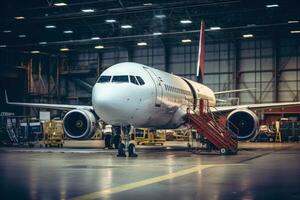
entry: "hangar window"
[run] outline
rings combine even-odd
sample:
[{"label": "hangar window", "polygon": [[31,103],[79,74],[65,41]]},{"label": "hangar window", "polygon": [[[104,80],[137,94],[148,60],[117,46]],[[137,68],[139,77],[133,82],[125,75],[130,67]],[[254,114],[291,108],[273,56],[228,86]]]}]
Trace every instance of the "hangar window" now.
[{"label": "hangar window", "polygon": [[134,76],[130,75],[130,82],[134,84],[139,85],[138,82]]},{"label": "hangar window", "polygon": [[112,82],[119,82],[117,83],[129,82],[128,77],[127,75],[124,75],[120,76],[113,76]]},{"label": "hangar window", "polygon": [[143,79],[139,76],[136,76],[137,79],[140,85],[144,85],[145,83]]},{"label": "hangar window", "polygon": [[101,76],[98,81],[98,83],[110,82],[111,78],[111,76]]}]

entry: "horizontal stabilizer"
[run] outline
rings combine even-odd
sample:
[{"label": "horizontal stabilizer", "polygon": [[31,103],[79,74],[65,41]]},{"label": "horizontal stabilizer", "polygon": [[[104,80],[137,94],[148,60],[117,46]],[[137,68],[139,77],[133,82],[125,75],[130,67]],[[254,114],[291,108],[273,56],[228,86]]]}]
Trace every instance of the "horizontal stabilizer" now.
[{"label": "horizontal stabilizer", "polygon": [[255,90],[255,88],[247,88],[249,89],[244,89],[230,90],[226,91],[214,92],[215,95],[226,94],[231,93],[235,93],[239,92],[248,91]]}]

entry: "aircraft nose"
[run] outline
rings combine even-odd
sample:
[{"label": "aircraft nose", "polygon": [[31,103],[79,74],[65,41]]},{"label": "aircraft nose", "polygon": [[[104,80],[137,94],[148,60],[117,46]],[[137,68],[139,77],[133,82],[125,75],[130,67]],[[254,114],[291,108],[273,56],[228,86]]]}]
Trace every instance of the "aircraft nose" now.
[{"label": "aircraft nose", "polygon": [[122,105],[126,102],[125,101],[129,100],[124,92],[117,88],[114,88],[99,84],[99,85],[94,86],[93,91],[93,98],[92,96],[93,106],[95,111],[100,118],[104,121],[108,123],[115,123],[119,121],[121,119],[125,119],[127,118],[129,114],[129,110],[125,109],[127,107]]}]

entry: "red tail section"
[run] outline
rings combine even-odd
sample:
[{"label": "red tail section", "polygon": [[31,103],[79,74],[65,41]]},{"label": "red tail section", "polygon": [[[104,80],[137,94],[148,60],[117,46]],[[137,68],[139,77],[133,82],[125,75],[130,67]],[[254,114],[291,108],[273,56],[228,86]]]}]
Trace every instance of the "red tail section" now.
[{"label": "red tail section", "polygon": [[197,81],[201,83],[203,82],[204,74],[204,35],[205,27],[205,23],[202,19],[201,24],[200,32],[199,47],[198,57],[197,68],[197,74],[196,72]]}]

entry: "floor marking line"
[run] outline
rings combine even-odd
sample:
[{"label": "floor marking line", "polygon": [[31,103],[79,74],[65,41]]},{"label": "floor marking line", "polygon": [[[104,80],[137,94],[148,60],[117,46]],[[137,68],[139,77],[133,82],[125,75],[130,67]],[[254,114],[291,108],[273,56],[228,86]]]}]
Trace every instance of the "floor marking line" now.
[{"label": "floor marking line", "polygon": [[199,171],[212,167],[220,166],[241,165],[243,164],[213,164],[211,165],[198,165],[194,167],[182,170],[165,175],[160,176],[143,180],[118,186],[100,191],[91,193],[84,195],[71,198],[71,200],[90,200],[102,198],[107,197],[112,194],[130,190],[137,188],[143,187],[148,185],[161,182],[167,180],[190,174]]}]

